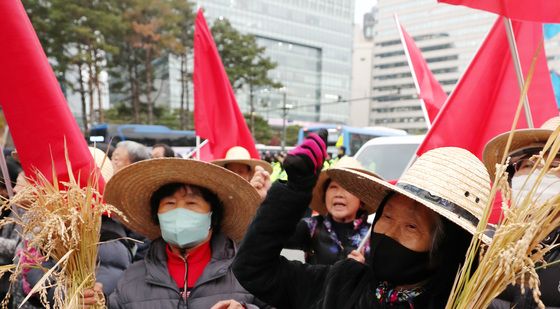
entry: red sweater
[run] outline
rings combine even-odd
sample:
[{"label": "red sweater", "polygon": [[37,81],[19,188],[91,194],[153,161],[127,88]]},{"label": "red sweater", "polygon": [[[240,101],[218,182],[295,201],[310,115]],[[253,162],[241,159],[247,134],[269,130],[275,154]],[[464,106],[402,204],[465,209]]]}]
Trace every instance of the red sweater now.
[{"label": "red sweater", "polygon": [[[185,277],[187,274],[187,291],[193,288],[196,282],[203,272],[206,266],[209,262],[211,258],[211,254],[210,241],[207,241],[186,254],[186,264],[184,259],[173,252],[168,244],[166,247],[168,269],[169,273],[176,283],[179,289],[183,289],[185,285]],[[187,270],[187,265],[188,267],[188,273]]]}]

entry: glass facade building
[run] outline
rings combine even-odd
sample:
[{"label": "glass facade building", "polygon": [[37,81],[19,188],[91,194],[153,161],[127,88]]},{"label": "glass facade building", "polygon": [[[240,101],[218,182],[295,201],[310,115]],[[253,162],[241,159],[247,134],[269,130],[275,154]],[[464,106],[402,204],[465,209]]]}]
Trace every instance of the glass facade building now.
[{"label": "glass facade building", "polygon": [[[286,92],[286,103],[292,106],[288,113],[290,120],[320,122],[346,123],[348,119],[348,103],[343,101],[350,98],[352,43],[352,27],[354,11],[354,0],[288,0],[282,1],[260,0],[199,0],[196,4],[204,9],[206,18],[209,24],[220,18],[227,18],[235,28],[242,32],[254,35],[259,45],[266,47],[266,55],[279,64],[277,68],[271,71],[269,75],[272,79],[283,84],[284,89],[276,90],[263,88],[253,92],[255,112],[268,119],[282,117],[283,93]],[[248,90],[243,89],[235,93],[242,112],[249,112],[249,95]],[[180,90],[170,89],[171,103],[173,107],[178,107],[179,99],[175,98]],[[171,68],[176,67],[170,59],[170,77],[174,75]]]},{"label": "glass facade building", "polygon": [[394,19],[394,13],[398,14],[400,22],[419,47],[431,70],[446,92],[451,92],[463,72],[467,67],[494,22],[496,15],[463,7],[441,4],[431,0],[379,0],[377,19],[374,29],[374,38],[372,80],[372,100],[369,107],[370,125],[378,125],[407,130],[411,133],[421,133],[427,131],[424,117]]}]

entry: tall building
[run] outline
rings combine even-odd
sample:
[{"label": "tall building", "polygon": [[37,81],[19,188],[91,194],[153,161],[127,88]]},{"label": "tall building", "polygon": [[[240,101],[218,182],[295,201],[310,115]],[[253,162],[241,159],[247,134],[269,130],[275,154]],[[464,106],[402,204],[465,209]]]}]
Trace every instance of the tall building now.
[{"label": "tall building", "polygon": [[349,123],[351,126],[364,127],[369,125],[369,113],[371,97],[371,92],[373,48],[374,47],[373,38],[373,33],[376,22],[377,8],[373,7],[372,10],[364,15],[362,23],[354,25],[354,34],[352,60],[351,99],[349,103],[350,111]]},{"label": "tall building", "polygon": [[[266,47],[266,54],[279,65],[270,73],[270,77],[284,85],[284,90],[259,89],[253,93],[256,112],[266,118],[282,118],[283,92],[286,91],[286,103],[293,108],[287,113],[290,120],[331,122],[338,123],[346,123],[348,119],[348,104],[344,101],[350,98],[351,63],[352,51],[352,27],[354,12],[354,0],[332,0],[328,1],[310,0],[288,0],[284,1],[262,0],[200,0],[196,3],[204,9],[206,18],[209,24],[219,18],[227,18],[235,28],[242,32],[255,35],[260,46]],[[248,90],[242,90],[235,95],[243,112],[249,112],[249,97]],[[174,106],[178,100],[171,98],[170,101]],[[171,97],[177,96],[171,89]]]},{"label": "tall building", "polygon": [[374,41],[372,80],[372,99],[370,103],[369,125],[378,125],[407,130],[411,133],[421,133],[426,131],[426,124],[410,71],[399,36],[393,14],[397,13],[401,23],[407,31],[415,40],[430,68],[447,93],[451,92],[461,75],[467,67],[494,22],[496,15],[466,8],[438,3],[432,0],[378,0],[377,22],[373,31]]}]

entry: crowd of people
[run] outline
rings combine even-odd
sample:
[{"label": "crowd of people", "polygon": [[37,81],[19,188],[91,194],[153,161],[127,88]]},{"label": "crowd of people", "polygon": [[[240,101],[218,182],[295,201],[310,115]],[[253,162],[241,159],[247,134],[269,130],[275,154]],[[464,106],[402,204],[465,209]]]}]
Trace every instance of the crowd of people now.
[{"label": "crowd of people", "polygon": [[[457,271],[465,262],[465,256],[473,235],[477,235],[485,245],[492,241],[494,226],[488,225],[483,234],[477,234],[476,229],[489,200],[495,166],[501,159],[509,132],[495,138],[487,144],[482,161],[466,150],[452,147],[436,148],[419,157],[398,180],[383,179],[343,153],[333,162],[327,164],[326,131],[310,134],[304,142],[286,154],[264,155],[262,160],[251,158],[246,148],[232,147],[223,159],[210,162],[178,158],[168,145],[159,144],[150,148],[132,141],[121,141],[116,146],[98,145],[91,149],[106,181],[104,199],[121,211],[123,215],[104,217],[102,222],[95,287],[84,292],[82,302],[85,309],[103,298],[109,308],[213,308],[445,308]],[[514,198],[524,197],[523,187],[536,180],[530,172],[539,162],[534,160],[560,121],[557,116],[538,129],[516,130],[510,151],[509,180]],[[560,308],[560,265],[539,269],[541,298],[547,308]],[[511,286],[492,303],[492,308],[537,308],[531,293],[517,286]],[[12,293],[12,306],[18,305],[45,273],[34,269],[26,273],[17,286],[10,289],[7,275],[1,278],[0,286],[2,294]],[[25,242],[13,228],[3,226],[0,236],[0,255],[2,264],[12,264]],[[539,188],[538,204],[560,193],[560,157],[553,161],[553,168]],[[10,186],[15,193],[29,185],[18,161],[17,153],[13,152],[6,155]],[[305,252],[305,263],[289,260],[281,254],[283,249],[297,249]],[[560,248],[556,247],[544,257],[547,262],[560,261]],[[549,245],[558,244],[560,232],[560,226],[544,242]],[[41,306],[39,297],[32,294],[26,308]],[[10,198],[4,181],[0,193],[5,198]],[[105,154],[112,164],[102,165]]]}]

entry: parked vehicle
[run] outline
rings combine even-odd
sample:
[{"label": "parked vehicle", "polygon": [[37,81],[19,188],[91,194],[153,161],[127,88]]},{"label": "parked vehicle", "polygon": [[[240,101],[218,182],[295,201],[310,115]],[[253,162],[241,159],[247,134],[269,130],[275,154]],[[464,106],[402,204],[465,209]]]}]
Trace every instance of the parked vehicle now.
[{"label": "parked vehicle", "polygon": [[399,136],[381,137],[373,139],[364,144],[355,155],[355,158],[366,168],[378,174],[387,180],[395,180],[399,178],[407,167],[410,165],[411,161],[416,155],[416,151],[424,139],[425,135],[407,135],[405,136]]},{"label": "parked vehicle", "polygon": [[396,136],[407,135],[406,131],[402,130],[383,127],[366,127],[362,128],[339,125],[327,125],[321,125],[305,127],[301,128],[298,135],[298,145],[302,142],[309,133],[314,133],[324,128],[328,130],[329,134],[327,144],[327,151],[332,154],[336,154],[336,148],[343,145],[346,149],[346,154],[350,156],[354,155],[366,142],[373,138],[385,136]]}]

